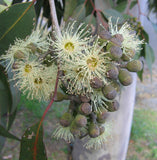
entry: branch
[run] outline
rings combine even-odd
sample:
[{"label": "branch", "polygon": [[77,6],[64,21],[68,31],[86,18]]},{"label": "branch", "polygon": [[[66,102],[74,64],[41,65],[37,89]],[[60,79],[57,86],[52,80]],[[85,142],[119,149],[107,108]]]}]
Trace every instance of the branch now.
[{"label": "branch", "polygon": [[57,32],[58,36],[61,36],[61,33],[58,21],[57,17],[55,4],[54,0],[49,0],[50,8],[51,12],[52,22],[54,25]]},{"label": "branch", "polygon": [[40,121],[37,131],[36,135],[35,140],[33,151],[33,160],[38,160],[36,159],[37,153],[37,146],[39,134],[39,131],[41,127],[42,123],[43,122],[46,115],[48,111],[51,107],[55,99],[57,93],[57,89],[59,80],[59,66],[58,69],[56,80],[55,88],[53,96],[49,104],[45,110],[43,115]]}]

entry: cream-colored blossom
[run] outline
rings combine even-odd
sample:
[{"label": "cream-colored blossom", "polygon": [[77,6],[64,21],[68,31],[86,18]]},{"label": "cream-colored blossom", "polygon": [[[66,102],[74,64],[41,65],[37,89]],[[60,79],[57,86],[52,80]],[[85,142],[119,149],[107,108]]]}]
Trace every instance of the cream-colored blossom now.
[{"label": "cream-colored blossom", "polygon": [[82,55],[82,50],[84,50],[85,45],[86,45],[90,42],[91,38],[90,36],[89,38],[89,31],[87,30],[87,26],[83,25],[85,24],[80,24],[77,28],[77,26],[76,22],[72,22],[74,23],[70,23],[66,26],[63,26],[62,30],[61,28],[61,36],[57,36],[59,35],[55,32],[54,33],[55,40],[53,42],[53,46],[56,52],[58,58],[63,61],[68,61],[72,59],[72,60],[81,55]]},{"label": "cream-colored blossom", "polygon": [[52,135],[54,138],[59,139],[63,139],[68,142],[74,141],[74,137],[72,133],[70,131],[70,127],[64,127],[60,125],[58,125],[58,126]]},{"label": "cream-colored blossom", "polygon": [[47,52],[50,46],[51,45],[49,35],[48,37],[49,32],[45,29],[37,27],[36,30],[32,31],[32,33],[23,40],[21,39],[15,39],[14,43],[12,46],[11,44],[9,48],[6,52],[6,54],[2,55],[0,58],[0,60],[3,60],[6,64],[6,70],[7,70],[12,67],[15,61],[21,59],[19,60],[28,59],[29,55],[29,54],[36,53],[38,54],[41,53]]},{"label": "cream-colored blossom", "polygon": [[75,61],[67,63],[66,62],[64,66],[63,64],[63,69],[65,72],[64,80],[67,80],[69,85],[68,86],[68,92],[74,94],[79,94],[84,95],[88,93],[92,93],[93,92],[93,88],[90,85],[90,81],[94,78],[96,77],[103,81],[104,84],[108,83],[107,82],[107,78],[105,77],[106,67],[107,64],[110,63],[110,59],[107,57],[106,56],[106,52],[103,52],[102,50],[105,45],[99,46],[97,39],[96,41],[91,48],[87,46],[83,53],[81,57],[77,57],[79,58]]},{"label": "cream-colored blossom", "polygon": [[[141,48],[141,44],[145,43],[141,40],[139,40],[139,39],[135,32],[130,26],[127,22],[122,25],[120,29],[119,29],[117,24],[113,25],[111,16],[109,19],[108,25],[109,23],[109,30],[112,36],[114,36],[116,34],[120,34],[122,35],[124,40],[123,41],[122,43],[123,53],[127,55],[128,51],[131,50],[135,50],[136,52],[140,50]],[[118,18],[117,21],[118,23]]]},{"label": "cream-colored blossom", "polygon": [[17,81],[16,84],[21,91],[25,94],[27,94],[27,98],[30,99],[45,100],[45,101],[50,99],[50,96],[54,90],[55,83],[57,71],[57,69],[55,65],[49,66],[51,67],[46,67],[39,63],[38,61],[34,60],[27,60],[26,62],[22,61],[20,61],[17,65],[17,69],[14,69],[14,77],[13,79]]},{"label": "cream-colored blossom", "polygon": [[93,110],[98,111],[100,111],[102,107],[103,108],[108,108],[108,104],[107,106],[106,102],[112,102],[112,100],[108,100],[104,95],[105,94],[103,94],[101,89],[99,90],[94,89],[90,96],[91,100],[91,103]]},{"label": "cream-colored blossom", "polygon": [[88,149],[94,149],[96,150],[102,147],[103,147],[104,144],[108,142],[108,139],[111,140],[111,134],[112,126],[111,122],[107,122],[104,124],[105,130],[102,134],[95,138],[90,138],[89,136],[89,141],[88,139],[87,143],[84,144],[84,148],[85,147]]}]

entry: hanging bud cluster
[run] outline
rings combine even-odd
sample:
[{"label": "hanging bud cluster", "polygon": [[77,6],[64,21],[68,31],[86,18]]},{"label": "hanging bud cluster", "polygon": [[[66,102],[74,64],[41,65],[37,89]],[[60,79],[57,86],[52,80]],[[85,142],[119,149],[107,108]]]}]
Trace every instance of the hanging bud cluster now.
[{"label": "hanging bud cluster", "polygon": [[132,82],[132,77],[130,72],[139,72],[142,68],[142,62],[134,59],[136,52],[140,50],[140,45],[144,42],[139,40],[136,34],[135,34],[127,23],[123,24],[119,30],[117,24],[113,26],[111,19],[109,19],[109,30],[102,28],[97,35],[92,35],[92,33],[85,24],[79,24],[75,22],[62,26],[60,35],[59,36],[55,30],[53,33],[53,40],[48,36],[48,32],[42,29],[33,31],[31,35],[24,40],[16,40],[14,45],[10,46],[8,53],[0,58],[7,62],[7,69],[11,68],[14,73],[13,80],[17,80],[16,84],[23,93],[26,93],[28,98],[42,100],[48,100],[53,93],[57,70],[57,65],[59,65],[60,71],[60,88],[65,92],[66,96],[57,94],[55,98],[56,101],[60,101],[64,99],[69,99],[70,103],[68,111],[63,114],[58,127],[52,135],[58,139],[62,138],[68,141],[75,141],[73,139],[88,136],[88,142],[84,145],[88,148],[97,148],[102,146],[106,142],[107,138],[110,134],[111,126],[107,119],[110,113],[118,110],[120,106],[118,101],[116,99],[117,94],[121,92],[121,87],[130,85]]}]

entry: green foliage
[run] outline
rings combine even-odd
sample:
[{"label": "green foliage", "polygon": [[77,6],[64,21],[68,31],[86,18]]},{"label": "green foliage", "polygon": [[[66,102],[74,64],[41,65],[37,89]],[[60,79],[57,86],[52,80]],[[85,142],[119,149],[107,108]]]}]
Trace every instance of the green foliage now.
[{"label": "green foliage", "polygon": [[119,12],[113,9],[106,9],[108,10],[103,10],[103,13],[105,17],[105,18],[109,19],[108,18],[112,17],[112,21],[115,25],[117,21],[117,18],[118,20],[119,18],[118,23],[122,23],[124,20],[123,15]]},{"label": "green foliage", "polygon": [[146,62],[152,76],[152,64],[154,63],[155,59],[154,51],[153,50],[149,44],[146,44],[145,47],[145,51],[146,53],[145,58]]},{"label": "green foliage", "polygon": [[4,127],[0,125],[0,135],[5,137],[9,138],[20,141],[20,139],[7,131]]},{"label": "green foliage", "polygon": [[5,53],[5,49],[6,51],[11,43],[12,45],[15,39],[16,38],[24,38],[31,33],[31,31],[33,28],[34,19],[35,15],[34,7],[30,5],[32,3],[24,3],[20,4],[17,4],[10,7],[6,9],[2,12],[0,14],[0,50],[0,54],[4,54]]},{"label": "green foliage", "polygon": [[[36,123],[36,124],[27,129],[22,137],[20,149],[20,156],[19,160],[34,160],[33,155],[34,157],[34,146],[36,135],[38,129],[39,123]],[[39,159],[43,160],[47,160],[45,149],[45,147],[43,141],[43,128],[41,127],[39,131],[38,141],[37,146],[36,159],[39,160]]]}]

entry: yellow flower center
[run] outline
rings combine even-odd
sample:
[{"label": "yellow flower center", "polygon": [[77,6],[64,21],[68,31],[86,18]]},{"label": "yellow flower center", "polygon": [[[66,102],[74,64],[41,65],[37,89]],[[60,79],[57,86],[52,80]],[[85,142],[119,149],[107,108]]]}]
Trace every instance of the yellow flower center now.
[{"label": "yellow flower center", "polygon": [[72,52],[74,49],[74,44],[70,42],[69,42],[65,44],[65,49],[70,52]]},{"label": "yellow flower center", "polygon": [[34,83],[37,84],[41,84],[43,82],[42,78],[38,77],[40,78],[35,78]]},{"label": "yellow flower center", "polygon": [[87,59],[87,61],[86,61],[88,66],[90,70],[94,71],[96,68],[98,63],[98,59],[94,57],[89,57],[91,58]]},{"label": "yellow flower center", "polygon": [[32,69],[32,66],[28,64],[26,64],[24,70],[26,71],[24,72],[30,73]]}]

